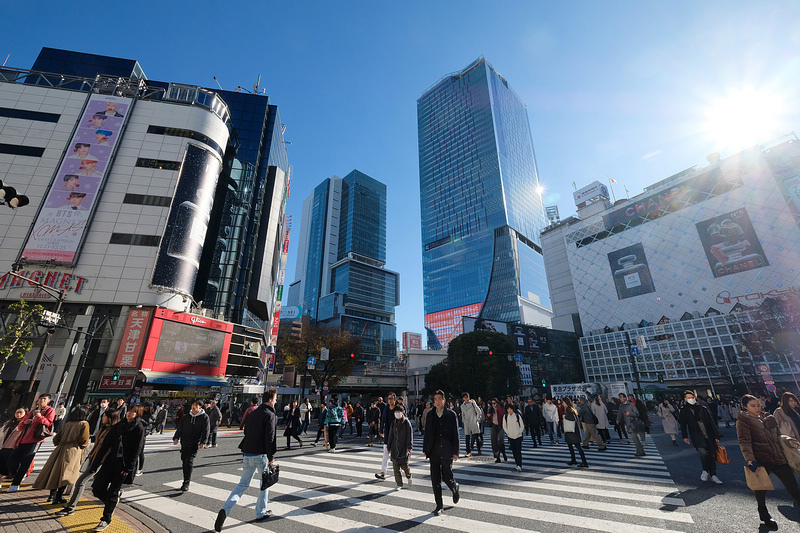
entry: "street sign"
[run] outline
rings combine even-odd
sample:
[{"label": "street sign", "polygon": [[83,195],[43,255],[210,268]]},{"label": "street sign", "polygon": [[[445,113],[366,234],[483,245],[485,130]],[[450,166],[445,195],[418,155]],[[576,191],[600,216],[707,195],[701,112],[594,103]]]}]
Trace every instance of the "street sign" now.
[{"label": "street sign", "polygon": [[765,364],[762,364],[758,366],[759,370],[762,374],[769,374],[770,372],[770,368],[769,366]]},{"label": "street sign", "polygon": [[636,344],[639,350],[639,351],[643,351],[647,346],[646,341],[644,336],[640,335],[636,337]]},{"label": "street sign", "polygon": [[489,346],[477,346],[477,351],[480,352],[489,352],[490,350]]},{"label": "street sign", "polygon": [[634,346],[632,346],[631,349],[631,355],[635,356],[633,357],[637,357],[640,355],[640,351],[638,347]]},{"label": "street sign", "polygon": [[771,392],[776,392],[776,386],[773,382],[772,384],[768,384],[766,387],[767,390]]},{"label": "street sign", "polygon": [[323,347],[320,351],[320,360],[324,361],[328,361],[329,360],[329,356],[330,354],[329,349]]},{"label": "street sign", "polygon": [[57,325],[61,318],[59,314],[49,311],[43,311],[41,317],[41,322],[45,325]]},{"label": "street sign", "polygon": [[308,370],[314,370],[316,365],[317,360],[316,357],[310,356],[312,357],[308,357],[307,362],[307,366]]},{"label": "street sign", "polygon": [[514,355],[514,361],[518,362],[522,362],[523,360],[522,354],[517,353],[517,354]]}]

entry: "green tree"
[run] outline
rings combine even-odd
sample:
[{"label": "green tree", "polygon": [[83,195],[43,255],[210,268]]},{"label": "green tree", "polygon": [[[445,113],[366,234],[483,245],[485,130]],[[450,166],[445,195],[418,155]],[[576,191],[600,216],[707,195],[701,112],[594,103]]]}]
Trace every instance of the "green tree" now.
[{"label": "green tree", "polygon": [[[319,388],[327,381],[331,390],[344,378],[348,377],[359,360],[360,339],[356,337],[351,337],[348,331],[340,331],[335,327],[310,326],[306,331],[304,337],[300,339],[285,337],[279,341],[278,349],[286,364],[294,365],[300,375],[307,372]],[[317,358],[316,368],[312,370],[307,370],[307,359],[310,355]],[[321,360],[320,354],[323,347],[329,349],[329,360],[325,361]]]},{"label": "green tree", "polygon": [[[515,353],[513,343],[507,335],[485,331],[476,331],[457,336],[449,345],[446,362],[432,366],[425,379],[426,385],[422,392],[428,396],[441,387],[449,396],[459,396],[463,392],[469,392],[472,397],[480,396],[484,398],[499,397],[509,394],[515,395],[519,394],[520,388],[519,372],[514,361],[508,359]],[[478,353],[478,346],[487,346],[492,353]]]},{"label": "green tree", "polygon": [[6,333],[0,339],[0,372],[1,374],[8,360],[13,359],[20,361],[25,361],[25,354],[31,350],[33,343],[30,339],[35,334],[35,325],[40,318],[44,309],[41,305],[29,305],[24,299],[10,306],[11,311],[17,316],[9,321]]}]

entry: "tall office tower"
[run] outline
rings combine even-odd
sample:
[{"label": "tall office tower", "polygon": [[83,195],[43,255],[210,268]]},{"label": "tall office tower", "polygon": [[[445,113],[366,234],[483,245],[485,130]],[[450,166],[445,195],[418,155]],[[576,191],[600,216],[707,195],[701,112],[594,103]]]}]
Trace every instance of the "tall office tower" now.
[{"label": "tall office tower", "polygon": [[557,205],[553,205],[545,207],[547,217],[548,225],[556,223],[560,221],[560,217],[558,207]]},{"label": "tall office tower", "polygon": [[422,228],[425,325],[429,332],[429,345],[435,344],[431,331],[443,346],[462,331],[461,316],[477,316],[487,319],[550,326],[550,302],[539,241],[539,231],[547,225],[526,108],[505,79],[482,57],[462,71],[445,77],[424,93],[417,102]]},{"label": "tall office tower", "polygon": [[290,285],[288,302],[289,306],[301,306],[310,319],[320,325],[335,325],[361,339],[361,359],[368,361],[388,361],[397,357],[396,330],[394,319],[394,309],[399,303],[399,275],[384,268],[386,257],[386,186],[363,173],[355,170],[343,178],[333,177],[322,182],[304,202],[301,224],[295,282]]}]

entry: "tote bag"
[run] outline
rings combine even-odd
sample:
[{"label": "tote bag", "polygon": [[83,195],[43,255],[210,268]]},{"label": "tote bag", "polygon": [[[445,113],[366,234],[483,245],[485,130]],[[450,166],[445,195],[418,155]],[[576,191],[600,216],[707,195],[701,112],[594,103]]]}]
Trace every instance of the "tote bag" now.
[{"label": "tote bag", "polygon": [[774,490],[774,487],[766,470],[762,467],[758,467],[754,473],[749,467],[745,465],[744,467],[747,486],[752,490]]},{"label": "tote bag", "polygon": [[563,428],[565,433],[574,433],[576,430],[576,421],[564,418],[563,421]]}]

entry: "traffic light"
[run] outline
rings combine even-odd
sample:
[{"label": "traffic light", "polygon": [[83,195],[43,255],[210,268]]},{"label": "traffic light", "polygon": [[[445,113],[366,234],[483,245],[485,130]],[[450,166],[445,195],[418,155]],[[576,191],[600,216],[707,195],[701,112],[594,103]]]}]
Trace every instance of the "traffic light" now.
[{"label": "traffic light", "polygon": [[12,187],[4,185],[2,181],[0,181],[0,204],[4,204],[12,208],[21,207],[29,204],[29,200],[27,196],[17,194],[17,190]]},{"label": "traffic light", "polygon": [[493,351],[491,349],[490,351],[489,349],[488,353],[491,357],[493,355]]},{"label": "traffic light", "polygon": [[659,374],[658,377],[658,382],[660,383],[664,383],[664,379],[663,375]]},{"label": "traffic light", "polygon": [[544,378],[541,380],[541,384],[542,388],[546,388],[546,380]]},{"label": "traffic light", "polygon": [[120,376],[120,372],[119,369],[115,369],[112,376],[112,381],[116,382],[117,381],[118,381]]},{"label": "traffic light", "polygon": [[352,352],[350,355],[350,358],[354,358],[355,356],[354,352],[353,354]]}]

